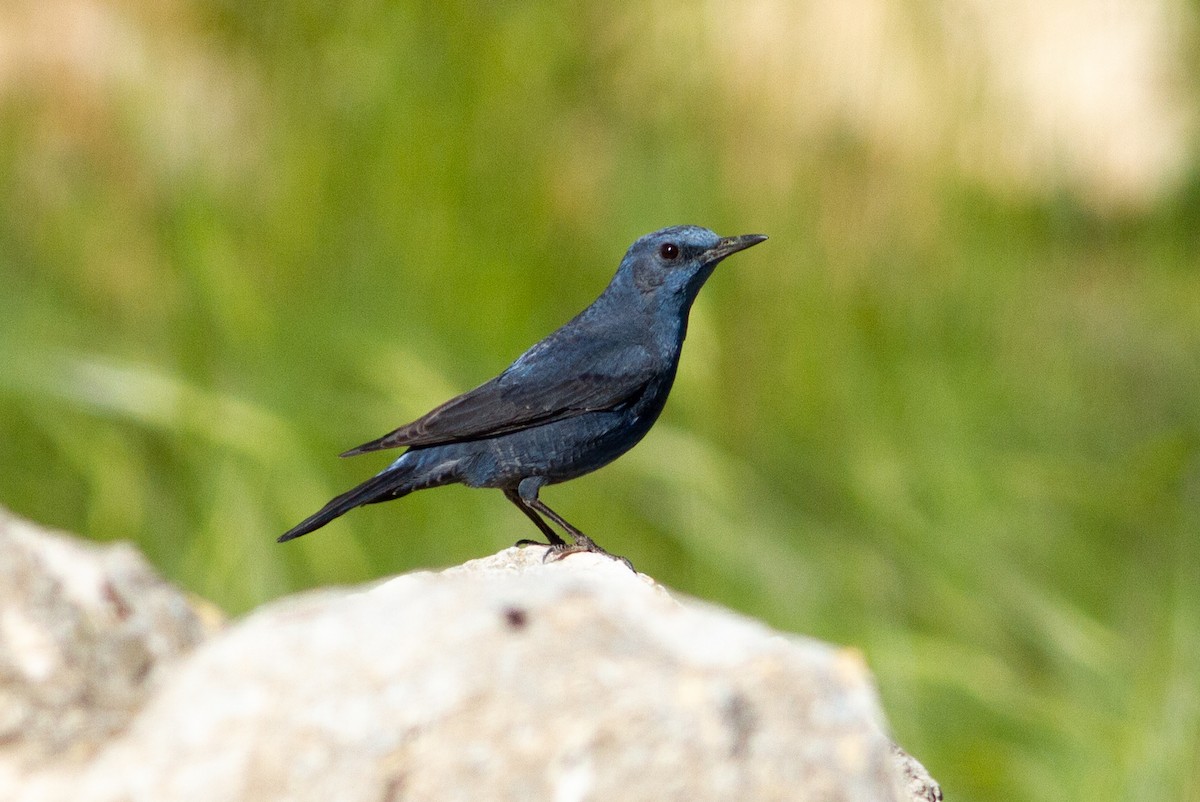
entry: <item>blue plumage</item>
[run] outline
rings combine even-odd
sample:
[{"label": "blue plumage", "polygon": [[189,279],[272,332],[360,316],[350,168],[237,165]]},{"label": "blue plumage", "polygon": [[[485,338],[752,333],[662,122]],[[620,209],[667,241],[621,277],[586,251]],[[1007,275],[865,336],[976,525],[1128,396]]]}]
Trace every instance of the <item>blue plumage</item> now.
[{"label": "blue plumage", "polygon": [[[416,490],[453,483],[499,489],[530,518],[550,541],[549,557],[580,551],[606,552],[538,499],[540,487],[576,478],[611,462],[639,442],[660,415],[675,376],[690,309],[698,292],[721,259],[767,239],[761,235],[722,238],[706,228],[679,225],[644,236],[631,245],[609,286],[586,310],[528,350],[498,377],[441,405],[419,419],[342,455],[347,456],[406,445],[410,448],[381,473],[335,499],[278,538],[282,542],[309,533],[357,506],[398,498]],[[568,545],[543,518],[548,518],[572,536]]]}]

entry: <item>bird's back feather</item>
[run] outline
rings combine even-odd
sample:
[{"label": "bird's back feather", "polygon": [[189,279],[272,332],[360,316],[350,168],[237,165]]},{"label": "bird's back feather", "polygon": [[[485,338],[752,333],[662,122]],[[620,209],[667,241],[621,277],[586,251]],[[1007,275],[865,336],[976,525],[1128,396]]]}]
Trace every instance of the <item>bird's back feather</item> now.
[{"label": "bird's back feather", "polygon": [[671,362],[655,358],[643,345],[615,340],[579,338],[579,348],[563,349],[558,341],[578,338],[566,326],[527,351],[502,374],[484,384],[445,403],[415,421],[341,455],[348,456],[402,446],[424,446],[473,440],[509,433],[595,411],[611,409],[635,399],[655,377],[673,366]]}]

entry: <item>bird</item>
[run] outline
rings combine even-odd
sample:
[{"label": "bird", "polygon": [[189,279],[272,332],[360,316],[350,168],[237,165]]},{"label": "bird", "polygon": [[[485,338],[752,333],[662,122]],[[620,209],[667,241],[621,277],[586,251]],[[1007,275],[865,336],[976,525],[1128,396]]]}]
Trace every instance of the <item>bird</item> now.
[{"label": "bird", "polygon": [[[284,543],[313,531],[359,506],[397,499],[416,491],[456,483],[475,488],[498,488],[544,535],[548,543],[523,538],[517,545],[547,545],[543,560],[556,560],[576,552],[593,552],[633,565],[626,559],[608,552],[538,498],[543,487],[571,480],[603,467],[631,449],[646,435],[661,414],[676,375],[690,310],[700,290],[722,259],[767,240],[761,233],[723,238],[705,227],[685,225],[665,228],[638,238],[629,248],[610,283],[591,305],[523,353],[497,377],[440,405],[414,421],[343,453],[343,458],[401,446],[408,449],[375,476],[336,497],[277,538]],[[568,544],[545,519],[559,526],[572,540]]]}]

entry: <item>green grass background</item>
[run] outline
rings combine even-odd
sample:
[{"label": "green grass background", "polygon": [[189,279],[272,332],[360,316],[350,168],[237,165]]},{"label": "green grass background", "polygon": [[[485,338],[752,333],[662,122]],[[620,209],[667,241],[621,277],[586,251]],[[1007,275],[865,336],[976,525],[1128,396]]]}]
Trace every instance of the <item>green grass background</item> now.
[{"label": "green grass background", "polygon": [[497,493],[448,488],[361,510],[294,544],[276,546],[275,535],[387,462],[386,455],[338,461],[337,452],[376,436],[485,379],[592,300],[633,238],[664,225],[698,222],[725,234],[767,232],[771,241],[722,265],[697,302],[679,377],[663,420],[635,451],[601,472],[543,494],[549,504],[662,582],[782,627],[862,649],[876,674],[897,740],[926,763],[952,800],[1200,800],[1200,169],[1137,208],[1099,207],[1068,185],[1054,192],[1001,191],[943,159],[902,159],[837,125],[778,143],[778,116],[760,96],[714,91],[722,64],[688,22],[698,5],[635,37],[640,20],[577,4],[492,4],[462,9],[376,2],[278,7],[216,2],[116,6],[83,79],[53,67],[0,88],[0,502],[26,517],[100,540],[133,540],[166,576],[234,613],[304,587],[352,583],[486,555],[531,534],[530,524]]}]

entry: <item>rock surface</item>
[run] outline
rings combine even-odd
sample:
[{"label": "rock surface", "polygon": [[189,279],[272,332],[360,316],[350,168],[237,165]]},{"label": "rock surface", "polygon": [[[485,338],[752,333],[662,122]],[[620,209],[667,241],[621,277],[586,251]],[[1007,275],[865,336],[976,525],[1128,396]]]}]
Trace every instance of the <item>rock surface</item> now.
[{"label": "rock surface", "polygon": [[62,534],[47,532],[0,510],[0,800],[19,799],[8,791],[17,777],[40,768],[86,759],[125,727],[164,677],[164,667],[200,643],[206,633],[201,619],[181,593],[158,577],[136,550],[127,545],[100,546]]},{"label": "rock surface", "polygon": [[[131,549],[84,547],[47,536],[56,546],[5,568],[0,622],[25,615],[25,623],[0,629],[0,715],[4,733],[28,733],[0,745],[0,799],[90,802],[137,800],[554,800],[933,800],[941,795],[922,767],[890,744],[868,672],[857,652],[778,632],[727,611],[676,596],[617,562],[587,554],[543,565],[541,548],[513,549],[437,573],[410,573],[365,589],[319,591],[269,604],[193,649],[203,629],[180,595],[153,579]],[[72,673],[47,671],[31,658],[45,642],[53,642]],[[65,687],[82,700],[98,688],[108,702],[61,717]],[[123,605],[106,600],[107,571],[143,579],[116,586]],[[46,583],[67,574],[102,578],[51,589]],[[62,592],[67,587],[100,588],[89,597]],[[0,521],[0,540],[22,528]],[[104,625],[70,625],[94,613]],[[30,616],[44,602],[51,614]]]}]

